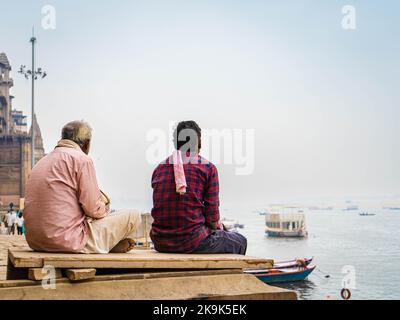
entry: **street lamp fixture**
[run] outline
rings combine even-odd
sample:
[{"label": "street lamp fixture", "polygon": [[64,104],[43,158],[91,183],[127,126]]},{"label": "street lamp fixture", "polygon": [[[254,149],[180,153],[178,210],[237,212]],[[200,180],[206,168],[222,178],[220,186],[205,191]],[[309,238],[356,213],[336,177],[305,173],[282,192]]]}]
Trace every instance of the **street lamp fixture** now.
[{"label": "street lamp fixture", "polygon": [[35,117],[34,108],[34,85],[36,80],[45,78],[48,74],[40,68],[35,69],[35,49],[36,39],[33,35],[30,40],[32,47],[32,65],[31,70],[27,69],[25,65],[21,65],[18,73],[22,74],[27,79],[31,78],[31,169],[35,164],[35,147],[34,136],[35,138],[34,131],[34,115]]}]

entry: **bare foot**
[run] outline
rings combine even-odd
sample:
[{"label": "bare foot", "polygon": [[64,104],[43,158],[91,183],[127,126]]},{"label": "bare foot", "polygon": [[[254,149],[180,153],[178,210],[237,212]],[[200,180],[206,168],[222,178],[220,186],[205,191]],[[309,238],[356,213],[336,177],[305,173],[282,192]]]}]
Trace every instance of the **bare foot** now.
[{"label": "bare foot", "polygon": [[128,252],[134,248],[136,244],[134,240],[129,238],[128,238],[120,241],[110,252],[111,253],[126,253]]}]

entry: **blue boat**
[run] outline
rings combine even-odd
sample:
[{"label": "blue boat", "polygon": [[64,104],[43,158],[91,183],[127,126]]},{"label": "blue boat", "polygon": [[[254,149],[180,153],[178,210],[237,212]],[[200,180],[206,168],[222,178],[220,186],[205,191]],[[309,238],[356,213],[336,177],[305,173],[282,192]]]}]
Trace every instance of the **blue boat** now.
[{"label": "blue boat", "polygon": [[282,269],[260,269],[244,270],[245,273],[255,275],[257,278],[265,283],[291,282],[298,281],[302,281],[306,279],[314,270],[317,266],[311,266],[309,267],[302,267]]}]

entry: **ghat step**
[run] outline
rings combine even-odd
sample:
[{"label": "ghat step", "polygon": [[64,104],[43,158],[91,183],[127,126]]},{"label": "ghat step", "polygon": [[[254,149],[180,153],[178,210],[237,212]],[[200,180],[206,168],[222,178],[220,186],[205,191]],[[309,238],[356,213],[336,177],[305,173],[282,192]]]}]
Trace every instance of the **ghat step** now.
[{"label": "ghat step", "polygon": [[131,300],[138,299],[142,300],[199,299],[209,299],[216,300],[227,299],[234,300],[246,299],[269,300],[295,300],[297,297],[295,292],[267,285],[260,281],[254,275],[240,274],[227,274],[225,275],[214,275],[169,277],[99,281],[92,281],[80,283],[57,282],[53,290],[44,290],[41,285],[25,285],[19,286],[11,284],[0,289],[0,299],[13,300],[29,300],[33,299],[46,300],[70,299],[77,300],[82,299],[95,300],[102,299]]},{"label": "ghat step", "polygon": [[112,268],[145,269],[232,269],[255,268],[271,268],[273,265],[273,260],[232,254],[177,254],[161,253],[151,250],[132,250],[131,252],[123,254],[77,254],[47,253],[37,252],[26,250],[11,249],[9,252],[9,259],[15,268],[41,268],[47,264],[56,268]]}]

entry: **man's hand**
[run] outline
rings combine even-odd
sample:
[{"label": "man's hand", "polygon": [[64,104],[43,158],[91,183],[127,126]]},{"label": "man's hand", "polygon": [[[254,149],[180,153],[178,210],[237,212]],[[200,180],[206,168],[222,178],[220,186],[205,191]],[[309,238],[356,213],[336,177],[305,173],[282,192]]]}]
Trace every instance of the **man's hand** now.
[{"label": "man's hand", "polygon": [[221,228],[221,224],[218,220],[218,222],[213,222],[209,225],[208,226],[213,230],[220,230]]},{"label": "man's hand", "polygon": [[102,198],[103,202],[107,205],[108,205],[112,202],[111,201],[108,195],[101,190],[100,191]]}]

